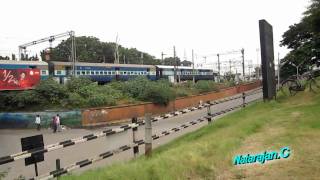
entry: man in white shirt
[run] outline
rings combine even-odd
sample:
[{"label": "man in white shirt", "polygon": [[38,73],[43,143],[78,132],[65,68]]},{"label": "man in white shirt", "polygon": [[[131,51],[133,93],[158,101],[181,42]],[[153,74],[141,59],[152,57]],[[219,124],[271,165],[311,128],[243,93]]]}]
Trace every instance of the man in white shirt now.
[{"label": "man in white shirt", "polygon": [[37,130],[40,131],[41,127],[41,120],[40,115],[36,115],[35,123],[37,127]]},{"label": "man in white shirt", "polygon": [[60,119],[60,117],[58,113],[56,116],[56,123],[58,132],[61,132]]}]

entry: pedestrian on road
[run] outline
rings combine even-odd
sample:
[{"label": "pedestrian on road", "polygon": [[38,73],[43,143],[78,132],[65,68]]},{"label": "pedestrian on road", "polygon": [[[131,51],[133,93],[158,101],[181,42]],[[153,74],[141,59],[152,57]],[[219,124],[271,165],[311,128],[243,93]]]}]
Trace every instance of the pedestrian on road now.
[{"label": "pedestrian on road", "polygon": [[56,118],[54,115],[52,118],[52,121],[53,133],[56,133],[57,129],[57,123]]},{"label": "pedestrian on road", "polygon": [[58,132],[61,132],[60,119],[60,117],[58,113],[56,116],[56,120],[57,128]]},{"label": "pedestrian on road", "polygon": [[40,131],[41,127],[41,119],[39,114],[37,115],[36,116],[35,123],[37,127],[37,130]]}]

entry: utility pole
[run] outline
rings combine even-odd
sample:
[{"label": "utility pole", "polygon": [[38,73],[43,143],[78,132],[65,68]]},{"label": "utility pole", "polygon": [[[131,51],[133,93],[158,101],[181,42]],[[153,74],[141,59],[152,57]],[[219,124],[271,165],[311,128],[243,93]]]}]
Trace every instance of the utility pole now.
[{"label": "utility pole", "polygon": [[193,84],[195,84],[195,76],[194,63],[194,51],[192,48],[192,65],[193,71],[192,69],[193,79]]},{"label": "utility pole", "polygon": [[256,73],[257,79],[260,79],[260,70],[261,66],[259,66],[259,48],[256,49],[257,55],[257,72]]},{"label": "utility pole", "polygon": [[164,66],[165,62],[164,64],[164,57],[163,59],[164,55],[167,55],[162,52],[161,53],[161,62]]},{"label": "utility pole", "polygon": [[203,56],[204,60],[205,64],[206,62],[207,57],[205,56]]},{"label": "utility pole", "polygon": [[117,33],[116,40],[115,54],[115,61],[114,62],[115,64],[119,64],[120,62],[119,61],[119,57],[118,44],[118,35]]},{"label": "utility pole", "polygon": [[245,70],[244,57],[244,50],[242,47],[241,51],[242,57],[242,61],[243,75],[243,81],[245,81]]},{"label": "utility pole", "polygon": [[230,76],[232,74],[231,71],[231,58],[229,61],[229,65],[230,71],[229,69],[230,72]]},{"label": "utility pole", "polygon": [[75,78],[76,74],[76,44],[75,35],[74,31],[72,31],[70,32],[71,40],[71,51],[72,65],[73,75]]},{"label": "utility pole", "polygon": [[177,69],[176,65],[177,67],[176,56],[175,46],[173,46],[173,52],[174,50],[173,54],[174,52],[174,58],[173,56],[174,60],[174,83],[176,83],[177,77],[176,78],[177,74]]},{"label": "utility pole", "polygon": [[221,55],[217,54],[218,60],[218,81],[220,84],[220,56]]},{"label": "utility pole", "polygon": [[281,69],[280,64],[280,57],[279,59],[280,54],[278,51],[278,75],[277,73],[278,77],[278,90],[280,87],[280,67]]},{"label": "utility pole", "polygon": [[143,52],[141,52],[141,64],[143,64]]},{"label": "utility pole", "polygon": [[123,64],[126,64],[125,59],[126,61],[126,56],[124,54],[123,57]]}]

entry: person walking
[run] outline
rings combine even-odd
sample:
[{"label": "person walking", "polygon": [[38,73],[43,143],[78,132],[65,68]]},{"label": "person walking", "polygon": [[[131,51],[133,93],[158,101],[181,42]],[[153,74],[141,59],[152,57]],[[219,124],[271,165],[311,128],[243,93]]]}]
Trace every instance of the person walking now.
[{"label": "person walking", "polygon": [[55,118],[56,118],[57,130],[59,132],[61,132],[60,119],[60,117],[58,113]]},{"label": "person walking", "polygon": [[56,133],[57,129],[57,123],[56,118],[54,115],[52,118],[52,121],[53,133]]},{"label": "person walking", "polygon": [[40,131],[41,127],[41,119],[39,114],[37,115],[36,116],[35,123],[37,127],[37,130]]}]

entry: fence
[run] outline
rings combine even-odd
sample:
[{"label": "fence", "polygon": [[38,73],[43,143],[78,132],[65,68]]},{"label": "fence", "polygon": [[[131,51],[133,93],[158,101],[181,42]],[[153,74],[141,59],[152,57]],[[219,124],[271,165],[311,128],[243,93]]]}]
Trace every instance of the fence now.
[{"label": "fence", "polygon": [[[151,118],[150,114],[147,114],[145,120],[138,121],[136,117],[132,118],[132,123],[115,128],[106,130],[99,132],[68,140],[52,144],[39,148],[21,152],[13,154],[8,156],[0,157],[0,165],[9,163],[20,159],[24,159],[33,156],[37,154],[42,154],[50,152],[56,150],[69,147],[77,144],[82,143],[103,137],[108,136],[126,131],[132,128],[133,134],[133,140],[131,144],[125,145],[113,150],[102,153],[94,157],[77,162],[63,168],[60,168],[60,160],[56,160],[56,170],[50,172],[46,174],[33,178],[34,179],[48,179],[60,176],[69,172],[76,169],[81,168],[96,162],[127,150],[132,149],[135,157],[139,154],[139,150],[138,146],[145,145],[145,154],[147,155],[151,154],[152,145],[152,141],[168,135],[182,130],[189,127],[200,123],[204,121],[212,122],[214,117],[218,116],[242,107],[243,108],[248,104],[245,100],[246,97],[259,93],[261,93],[261,88],[260,88],[253,91],[236,96],[214,101],[208,101],[205,103],[195,107],[189,108],[184,109],[179,111],[175,111],[164,115]],[[197,110],[207,108],[207,115],[201,118],[183,124],[177,127],[172,128],[153,135],[151,134],[152,130],[151,123],[157,121],[193,111]],[[243,100],[241,105],[235,106],[216,113],[211,113],[211,107],[218,104],[236,99],[241,99]],[[145,125],[145,140],[142,139],[138,140],[136,138],[136,134],[138,127],[144,125]]]}]

